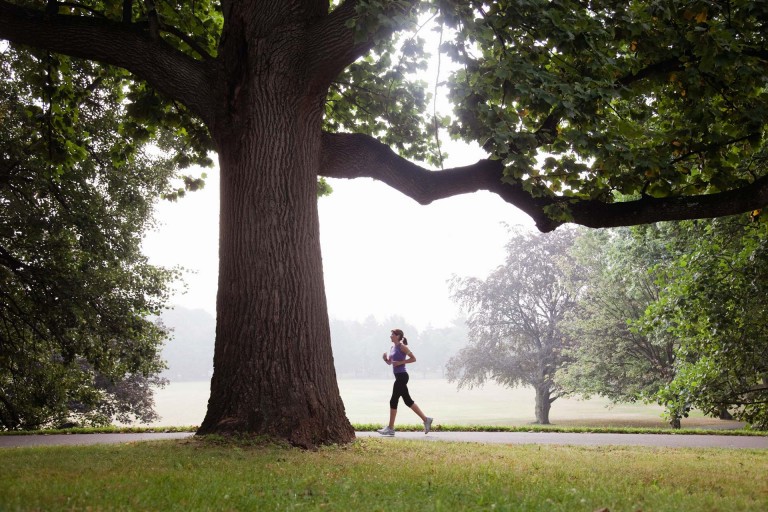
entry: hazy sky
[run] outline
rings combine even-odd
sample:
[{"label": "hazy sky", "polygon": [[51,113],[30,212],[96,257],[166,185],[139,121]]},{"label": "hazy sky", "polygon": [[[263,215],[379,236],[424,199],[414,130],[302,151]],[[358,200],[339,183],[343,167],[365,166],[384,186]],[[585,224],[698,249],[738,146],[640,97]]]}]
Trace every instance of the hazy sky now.
[{"label": "hazy sky", "polygon": [[[507,232],[502,223],[532,225],[532,221],[520,211],[492,194],[484,192],[454,197],[423,206],[382,183],[367,179],[330,181],[335,193],[319,199],[321,239],[326,290],[330,317],[339,319],[362,320],[371,315],[382,321],[393,315],[399,315],[420,329],[448,325],[460,312],[449,297],[447,281],[452,275],[485,277],[491,270],[503,262]],[[189,194],[177,203],[161,202],[157,217],[162,225],[145,238],[144,248],[152,263],[165,266],[180,265],[195,273],[186,275],[187,289],[175,295],[171,303],[191,308],[201,308],[215,315],[218,224],[218,170],[211,170],[204,190]],[[454,154],[449,163],[452,167],[477,161],[477,153],[468,150],[462,154]]]}]

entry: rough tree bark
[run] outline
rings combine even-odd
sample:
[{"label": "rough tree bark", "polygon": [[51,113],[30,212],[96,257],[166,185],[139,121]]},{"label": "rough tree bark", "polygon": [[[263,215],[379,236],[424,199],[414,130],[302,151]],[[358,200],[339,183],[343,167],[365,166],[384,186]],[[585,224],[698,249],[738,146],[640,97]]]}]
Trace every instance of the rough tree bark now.
[{"label": "rough tree bark", "polygon": [[[316,167],[312,156],[317,154],[319,142],[316,116],[298,112],[284,101],[264,102],[259,116],[252,117],[248,137],[222,137],[220,156],[221,177],[220,256],[217,304],[217,322],[214,367],[208,411],[198,433],[255,432],[287,439],[294,444],[307,447],[330,442],[348,442],[354,438],[354,432],[345,415],[337,384],[331,352],[320,248],[316,190]],[[259,142],[265,137],[272,139],[268,146]],[[285,174],[291,174],[294,179],[284,180]]]},{"label": "rough tree bark", "polygon": [[[214,371],[207,414],[197,433],[253,432],[283,438],[296,445],[307,447],[330,443],[345,443],[354,439],[354,431],[345,414],[334,369],[322,268],[317,197],[322,115],[326,89],[317,83],[302,40],[279,9],[251,12],[241,7],[241,12],[232,17],[227,38],[220,46],[221,86],[216,97],[224,99],[211,130],[218,147],[221,182],[221,196],[216,344],[214,354]],[[255,37],[269,22],[270,15],[281,30],[267,30],[268,37]]]}]

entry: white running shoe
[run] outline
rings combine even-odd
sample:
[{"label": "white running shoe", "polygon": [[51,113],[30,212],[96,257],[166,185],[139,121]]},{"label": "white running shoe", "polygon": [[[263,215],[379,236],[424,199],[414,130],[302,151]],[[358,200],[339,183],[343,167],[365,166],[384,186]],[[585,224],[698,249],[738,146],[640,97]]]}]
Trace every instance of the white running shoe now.
[{"label": "white running shoe", "polygon": [[388,426],[381,429],[377,430],[378,433],[384,436],[394,436],[396,431]]},{"label": "white running shoe", "polygon": [[427,434],[430,432],[432,423],[433,422],[433,418],[429,417],[428,416],[424,422],[424,426],[425,434]]}]

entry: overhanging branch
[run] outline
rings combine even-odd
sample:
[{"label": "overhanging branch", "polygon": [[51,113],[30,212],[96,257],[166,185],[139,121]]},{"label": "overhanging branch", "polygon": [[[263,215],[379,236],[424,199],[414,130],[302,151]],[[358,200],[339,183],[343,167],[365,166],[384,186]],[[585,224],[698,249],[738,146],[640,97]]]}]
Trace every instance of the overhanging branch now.
[{"label": "overhanging branch", "polygon": [[489,160],[481,160],[472,165],[437,171],[430,171],[402,158],[385,145],[368,136],[359,134],[324,134],[321,167],[321,175],[326,177],[347,178],[370,177],[385,183],[421,204],[426,205],[436,200],[481,190],[486,190],[497,194],[505,200],[521,209],[537,221],[548,222],[545,218],[537,219],[541,216],[543,205],[540,199],[534,199],[518,185],[502,183],[503,167],[501,161]]},{"label": "overhanging branch", "polygon": [[658,198],[645,197],[638,200],[616,203],[606,203],[594,200],[582,200],[560,197],[533,197],[523,189],[522,185],[504,177],[502,162],[493,160],[481,160],[472,165],[437,171],[425,169],[399,156],[387,146],[368,136],[359,134],[327,134],[323,135],[323,145],[320,174],[325,177],[338,178],[369,177],[383,182],[421,204],[428,204],[436,200],[481,190],[492,192],[529,215],[543,233],[553,230],[565,222],[551,219],[546,213],[549,208],[563,209],[570,213],[571,222],[594,228],[626,226],[665,221],[716,217],[737,214],[768,206],[768,177],[760,178],[750,185],[733,190],[714,194],[680,197]]},{"label": "overhanging branch", "polygon": [[178,100],[204,119],[212,117],[209,111],[211,81],[208,77],[205,65],[176,50],[160,39],[152,39],[146,31],[139,30],[136,26],[95,17],[63,14],[47,15],[41,10],[21,7],[5,1],[0,1],[0,38],[70,56],[92,60],[127,69],[167,96]]}]

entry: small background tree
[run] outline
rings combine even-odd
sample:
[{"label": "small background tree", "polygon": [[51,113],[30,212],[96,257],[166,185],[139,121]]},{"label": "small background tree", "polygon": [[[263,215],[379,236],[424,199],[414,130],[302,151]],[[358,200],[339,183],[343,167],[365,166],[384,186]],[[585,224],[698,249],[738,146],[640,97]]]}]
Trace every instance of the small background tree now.
[{"label": "small background tree", "polygon": [[560,396],[560,389],[554,379],[555,372],[568,362],[564,350],[571,342],[561,327],[565,316],[575,305],[575,296],[567,284],[564,268],[572,265],[568,251],[577,235],[575,230],[562,229],[548,234],[534,234],[516,230],[506,247],[508,255],[506,261],[484,280],[473,278],[454,278],[452,285],[452,297],[468,313],[469,343],[448,361],[447,365],[449,382],[458,382],[459,387],[481,385],[488,379],[509,387],[523,385],[535,388],[535,410],[536,424],[550,424],[549,415],[552,403]]},{"label": "small background tree", "polygon": [[[655,225],[588,232],[577,241],[572,253],[579,263],[580,275],[576,278],[581,291],[577,307],[567,316],[566,331],[578,342],[567,350],[572,363],[558,372],[557,381],[568,394],[597,395],[605,397],[616,403],[642,401],[656,401],[658,391],[671,382],[675,374],[675,337],[662,328],[654,328],[650,323],[642,323],[647,308],[657,300],[664,280],[664,269],[674,253],[674,224]],[[680,414],[671,416],[672,426],[680,427]]]}]

